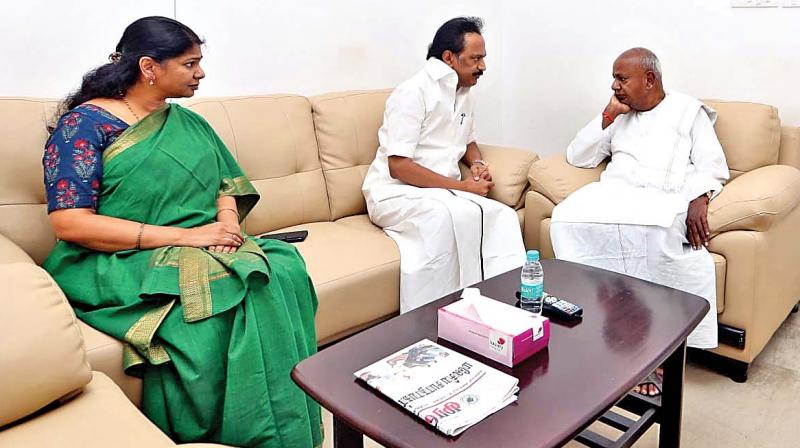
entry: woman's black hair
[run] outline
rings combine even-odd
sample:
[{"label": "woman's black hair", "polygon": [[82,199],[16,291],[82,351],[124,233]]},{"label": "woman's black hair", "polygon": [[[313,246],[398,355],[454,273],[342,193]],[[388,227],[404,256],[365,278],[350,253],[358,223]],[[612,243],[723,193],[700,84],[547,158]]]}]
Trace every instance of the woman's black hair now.
[{"label": "woman's black hair", "polygon": [[195,32],[185,25],[173,19],[159,16],[152,16],[138,19],[126,27],[114,53],[110,56],[111,62],[98,67],[84,75],[81,86],[78,90],[70,94],[62,103],[61,112],[69,110],[93,98],[121,98],[137,81],[140,75],[139,62],[140,57],[148,56],[158,62],[179,56],[189,50],[195,45],[200,45],[204,43]]},{"label": "woman's black hair", "polygon": [[442,53],[448,50],[457,54],[463,50],[465,42],[464,35],[468,33],[473,33],[482,34],[483,20],[477,17],[457,17],[446,22],[438,29],[431,44],[428,49],[426,59],[433,57],[443,61]]}]

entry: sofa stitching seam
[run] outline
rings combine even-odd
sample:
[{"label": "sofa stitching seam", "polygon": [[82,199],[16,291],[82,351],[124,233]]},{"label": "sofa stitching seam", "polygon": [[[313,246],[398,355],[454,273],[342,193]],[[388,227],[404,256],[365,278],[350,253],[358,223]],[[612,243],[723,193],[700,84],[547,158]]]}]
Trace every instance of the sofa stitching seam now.
[{"label": "sofa stitching seam", "polygon": [[355,276],[367,272],[369,272],[387,265],[400,262],[400,259],[378,264],[380,265],[375,265],[367,269],[356,272],[321,283],[315,284],[315,286],[320,286],[337,281]]}]

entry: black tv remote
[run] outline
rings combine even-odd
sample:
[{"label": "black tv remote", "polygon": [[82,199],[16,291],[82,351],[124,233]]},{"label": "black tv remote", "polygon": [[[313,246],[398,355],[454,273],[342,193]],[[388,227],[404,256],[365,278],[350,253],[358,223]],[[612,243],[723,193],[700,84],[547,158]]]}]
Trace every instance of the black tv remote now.
[{"label": "black tv remote", "polygon": [[543,314],[556,318],[568,320],[576,319],[582,317],[583,309],[579,306],[566,300],[557,298],[557,297],[545,293],[543,297]]}]

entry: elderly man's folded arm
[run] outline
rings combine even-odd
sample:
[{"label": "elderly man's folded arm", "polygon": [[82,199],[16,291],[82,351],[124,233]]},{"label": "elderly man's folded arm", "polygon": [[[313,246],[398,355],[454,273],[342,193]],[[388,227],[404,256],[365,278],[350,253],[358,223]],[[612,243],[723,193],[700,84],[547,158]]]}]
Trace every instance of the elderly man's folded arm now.
[{"label": "elderly man's folded arm", "polygon": [[567,149],[566,157],[569,164],[582,168],[595,168],[604,160],[610,156],[610,146],[612,134],[611,128],[602,129],[600,125],[602,118],[598,116],[578,133]]}]

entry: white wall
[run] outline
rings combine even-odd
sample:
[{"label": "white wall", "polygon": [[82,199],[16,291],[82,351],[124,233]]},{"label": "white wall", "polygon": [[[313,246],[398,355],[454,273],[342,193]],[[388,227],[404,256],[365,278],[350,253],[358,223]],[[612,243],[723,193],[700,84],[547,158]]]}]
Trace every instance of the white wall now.
[{"label": "white wall", "polygon": [[512,0],[408,0],[404,2],[378,2],[373,0],[301,1],[142,0],[135,2],[28,0],[24,2],[0,2],[0,59],[0,96],[61,97],[78,85],[85,70],[105,62],[128,22],[145,15],[166,15],[185,22],[207,40],[203,65],[208,74],[197,95],[208,96],[282,92],[309,95],[338,90],[392,87],[422,67],[425,51],[437,27],[445,20],[457,15],[479,15],[485,19],[489,69],[475,90],[478,101],[478,130],[482,141],[531,148],[545,154],[563,150],[577,130],[603,108],[610,94],[611,65],[618,52],[633,46],[648,46],[661,57],[666,86],[700,97],[762,102],[778,106],[784,123],[800,125],[800,9],[730,9],[728,0],[673,0],[669,2],[566,0],[551,2]]},{"label": "white wall", "polygon": [[675,0],[659,2],[647,2],[639,0],[618,0],[602,2],[587,0],[562,0],[548,3],[510,0],[503,2],[501,18],[504,26],[503,45],[504,56],[503,79],[505,85],[502,130],[503,143],[532,147],[542,154],[563,151],[576,132],[602,110],[611,95],[611,65],[619,53],[630,47],[643,46],[652,49],[661,60],[665,86],[697,97],[760,102],[777,106],[784,124],[800,125],[800,8],[750,9],[731,9],[729,0]]},{"label": "white wall", "polygon": [[118,1],[112,2],[105,0],[58,1],[54,0],[1,0],[0,5],[0,96],[25,96],[55,98],[63,97],[70,91],[78,87],[85,72],[108,61],[108,55],[114,51],[125,27],[133,21],[143,16],[154,15],[173,16],[173,5],[171,1],[159,0]]},{"label": "white wall", "polygon": [[474,0],[453,1],[407,0],[400,2],[385,2],[370,0],[310,0],[296,2],[247,0],[224,2],[216,0],[177,0],[177,17],[207,39],[203,66],[208,74],[197,95],[208,96],[265,93],[294,93],[308,95],[342,90],[386,88],[394,86],[412,75],[424,65],[427,48],[436,30],[444,21],[459,15],[476,15],[485,18],[489,72],[481,81],[481,88],[476,91],[481,109],[478,113],[481,123],[479,131],[495,140],[501,135],[498,117],[501,109],[501,77],[499,71],[501,59],[502,27],[499,10],[493,2]]}]

